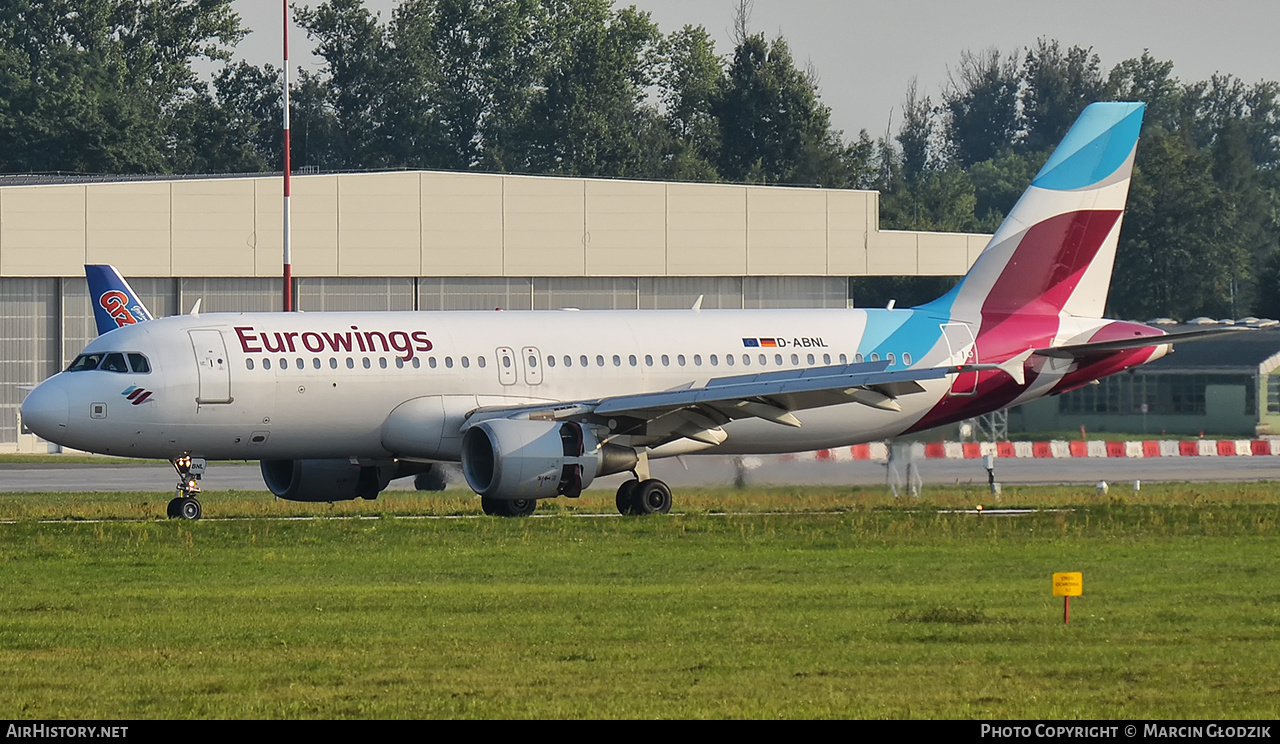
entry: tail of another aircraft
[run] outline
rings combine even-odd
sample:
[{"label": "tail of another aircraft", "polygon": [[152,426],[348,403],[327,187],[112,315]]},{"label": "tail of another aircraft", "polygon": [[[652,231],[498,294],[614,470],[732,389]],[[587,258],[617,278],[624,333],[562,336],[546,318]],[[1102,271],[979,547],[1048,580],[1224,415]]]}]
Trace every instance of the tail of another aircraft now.
[{"label": "tail of another aircraft", "polygon": [[1086,108],[1001,225],[966,276],[950,293],[925,307],[965,321],[1012,315],[1069,315],[1086,318],[1101,318],[1104,311],[1144,108],[1143,103],[1094,103]]},{"label": "tail of another aircraft", "polygon": [[93,306],[98,334],[101,335],[122,326],[150,320],[152,316],[127,282],[112,265],[85,265],[85,271],[91,302]]}]

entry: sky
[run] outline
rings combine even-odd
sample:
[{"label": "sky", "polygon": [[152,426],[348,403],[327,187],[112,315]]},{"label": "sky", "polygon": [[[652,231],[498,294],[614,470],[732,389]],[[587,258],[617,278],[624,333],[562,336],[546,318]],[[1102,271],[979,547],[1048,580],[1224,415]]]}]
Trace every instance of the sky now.
[{"label": "sky", "polygon": [[[1207,79],[1216,72],[1231,74],[1249,84],[1262,80],[1280,80],[1280,55],[1275,51],[1280,20],[1280,2],[1269,0],[1073,0],[902,0],[875,2],[862,0],[753,0],[750,31],[786,39],[798,64],[810,64],[817,72],[822,100],[832,111],[833,125],[851,138],[864,128],[874,136],[898,129],[901,102],[913,77],[920,93],[939,103],[950,72],[958,66],[963,52],[995,48],[1005,53],[1033,45],[1039,37],[1056,39],[1062,47],[1089,46],[1100,58],[1104,75],[1113,65],[1149,50],[1154,58],[1174,62],[1174,73],[1184,84]],[[615,6],[633,5],[649,13],[665,35],[688,24],[703,25],[716,41],[717,53],[730,54],[735,0],[615,0]],[[281,5],[277,0],[235,0],[234,7],[252,33],[238,46],[238,57],[255,64],[280,64]],[[294,28],[290,36],[291,66],[320,68],[304,32]],[[395,0],[366,0],[366,5],[387,21]]]}]

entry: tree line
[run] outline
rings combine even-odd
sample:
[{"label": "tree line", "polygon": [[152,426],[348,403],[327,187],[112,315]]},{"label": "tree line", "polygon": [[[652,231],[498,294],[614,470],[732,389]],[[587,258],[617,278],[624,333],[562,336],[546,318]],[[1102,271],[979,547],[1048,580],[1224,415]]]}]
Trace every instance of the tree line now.
[{"label": "tree line", "polygon": [[[1023,50],[965,52],[936,99],[911,85],[904,95],[898,131],[849,137],[833,128],[813,71],[798,63],[785,40],[750,32],[749,2],[738,5],[731,50],[721,54],[704,27],[688,26],[664,34],[645,13],[604,0],[403,0],[384,21],[357,0],[330,0],[294,8],[294,19],[316,46],[321,68],[300,71],[291,88],[292,161],[308,170],[411,168],[879,189],[882,227],[950,231],[993,231],[1083,107],[1094,100],[1141,100],[1148,106],[1109,304],[1110,314],[1129,318],[1262,315],[1280,318],[1280,89],[1275,82],[1246,83],[1226,74],[1187,84],[1174,77],[1173,63],[1143,55],[1105,70],[1092,50],[1041,38]],[[247,32],[227,0],[11,0],[0,7],[0,173],[256,173],[280,168],[281,70],[232,60],[236,45]],[[901,305],[935,294],[950,280],[874,278],[855,281],[856,298],[894,296]]]}]

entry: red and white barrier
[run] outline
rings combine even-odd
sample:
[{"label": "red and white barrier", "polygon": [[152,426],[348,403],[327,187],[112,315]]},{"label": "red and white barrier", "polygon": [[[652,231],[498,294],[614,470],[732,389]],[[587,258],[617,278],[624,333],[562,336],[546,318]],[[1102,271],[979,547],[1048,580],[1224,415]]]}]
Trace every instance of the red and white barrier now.
[{"label": "red and white barrier", "polygon": [[[1098,440],[1056,440],[1044,442],[916,442],[910,444],[912,457],[918,459],[981,459],[991,454],[999,458],[1050,458],[1113,457],[1136,458],[1234,456],[1267,456],[1280,455],[1280,439],[1254,439],[1224,440],[1201,439],[1197,440],[1155,440],[1114,442]],[[815,461],[886,460],[888,456],[887,442],[873,442],[844,448],[820,450],[785,456],[786,461]]]}]

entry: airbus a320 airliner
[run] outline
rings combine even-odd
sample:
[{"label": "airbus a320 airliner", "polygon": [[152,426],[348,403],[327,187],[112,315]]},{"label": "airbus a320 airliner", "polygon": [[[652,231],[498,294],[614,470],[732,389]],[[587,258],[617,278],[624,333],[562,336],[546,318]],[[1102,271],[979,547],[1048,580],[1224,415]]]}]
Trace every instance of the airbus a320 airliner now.
[{"label": "airbus a320 airliner", "polygon": [[649,460],[685,454],[781,453],[842,446],[915,432],[1069,390],[1163,356],[1181,338],[1140,324],[1102,319],[1143,112],[1141,103],[1097,103],[1086,108],[958,286],[937,301],[906,309],[305,313],[193,314],[150,320],[125,283],[94,298],[111,330],[92,341],[68,368],[33,389],[21,407],[25,425],[50,442],[95,453],[171,460],[181,477],[168,515],[199,519],[198,481],[206,460],[259,460],[265,483],[277,497],[310,502],[375,497],[394,478],[422,473],[438,463],[457,462],[488,514],[516,516],[531,514],[539,498],[575,497],[598,476],[632,472],[616,494],[623,514],[667,512],[673,503],[669,487],[649,474]]}]

